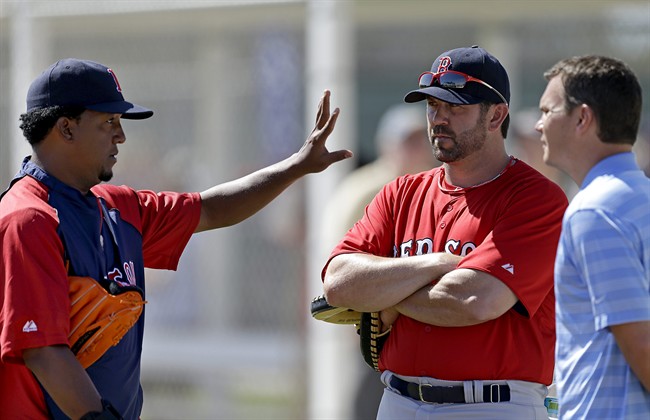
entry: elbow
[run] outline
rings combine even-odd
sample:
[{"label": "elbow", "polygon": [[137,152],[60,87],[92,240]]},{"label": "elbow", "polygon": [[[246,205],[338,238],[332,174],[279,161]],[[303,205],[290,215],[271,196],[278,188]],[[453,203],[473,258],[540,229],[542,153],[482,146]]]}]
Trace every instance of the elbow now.
[{"label": "elbow", "polygon": [[347,283],[341,267],[336,263],[336,259],[331,262],[326,271],[323,282],[324,295],[330,306],[345,308],[350,308],[351,303],[348,298],[348,292],[346,286]]},{"label": "elbow", "polygon": [[505,312],[498,310],[495,306],[479,301],[475,296],[466,302],[466,313],[468,325],[474,325],[484,323],[495,319],[501,316]]},{"label": "elbow", "polygon": [[336,277],[336,276],[326,273],[323,286],[324,291],[324,295],[329,305],[336,307],[346,307],[347,300],[345,298],[345,294],[343,289],[340,285]]},{"label": "elbow", "polygon": [[375,311],[369,305],[378,290],[370,288],[364,280],[363,275],[359,274],[358,266],[353,263],[350,258],[344,254],[334,257],[331,261],[325,272],[323,279],[324,294],[328,302],[331,306],[356,310],[362,312],[368,312]]}]

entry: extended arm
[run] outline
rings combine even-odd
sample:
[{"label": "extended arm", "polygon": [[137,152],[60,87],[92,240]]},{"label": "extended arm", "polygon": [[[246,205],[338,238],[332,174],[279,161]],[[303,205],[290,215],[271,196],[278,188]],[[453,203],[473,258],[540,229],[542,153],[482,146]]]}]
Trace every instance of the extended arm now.
[{"label": "extended arm", "polygon": [[401,258],[390,258],[358,253],[336,255],[330,262],[324,278],[324,289],[327,300],[331,305],[349,308],[364,312],[370,312],[379,311],[393,306],[455,268],[461,258],[447,253],[437,253]]},{"label": "extended arm", "polygon": [[315,127],[299,151],[284,160],[236,180],[213,187],[201,193],[202,204],[200,220],[195,232],[233,225],[243,221],[257,212],[268,204],[294,182],[305,175],[322,171],[334,163],[352,156],[352,152],[348,150],[328,151],[325,144],[334,127],[340,111],[336,108],[330,116],[330,92],[326,90],[319,104]]},{"label": "extended arm", "polygon": [[641,321],[611,326],[610,329],[627,362],[634,373],[639,379],[646,391],[650,392],[650,321]]},{"label": "extended arm", "polygon": [[28,349],[23,351],[23,358],[26,365],[33,373],[41,384],[47,391],[62,411],[72,419],[77,419],[90,412],[103,412],[101,398],[93,383],[81,365],[67,346],[49,346],[45,347]]}]

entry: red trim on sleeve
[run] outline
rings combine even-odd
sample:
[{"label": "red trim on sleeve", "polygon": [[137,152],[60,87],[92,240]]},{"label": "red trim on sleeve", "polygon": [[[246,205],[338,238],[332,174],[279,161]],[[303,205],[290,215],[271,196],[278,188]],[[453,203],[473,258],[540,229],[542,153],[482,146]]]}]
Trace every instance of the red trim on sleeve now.
[{"label": "red trim on sleeve", "polygon": [[110,207],[118,208],[123,220],[132,225],[141,233],[143,241],[143,252],[145,267],[152,268],[176,270],[181,255],[199,222],[201,206],[200,193],[155,192],[147,190],[141,190],[137,191],[125,186],[117,187],[106,184],[94,188],[93,192],[105,199]]}]

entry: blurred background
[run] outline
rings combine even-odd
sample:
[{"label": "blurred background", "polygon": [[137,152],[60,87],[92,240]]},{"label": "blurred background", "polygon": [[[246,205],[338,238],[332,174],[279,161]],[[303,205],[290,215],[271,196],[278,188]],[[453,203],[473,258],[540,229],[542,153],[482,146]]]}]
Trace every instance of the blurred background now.
[{"label": "blurred background", "polygon": [[30,150],[18,127],[29,82],[48,65],[63,57],[97,60],[115,70],[127,99],[156,110],[153,118],[145,121],[122,121],[128,140],[121,148],[114,183],[155,190],[198,191],[238,177],[282,159],[297,151],[313,127],[318,99],[325,88],[332,90],[332,105],[342,110],[329,147],[353,149],[355,158],[299,181],[263,211],[237,226],[198,235],[191,240],[176,272],[148,271],[147,313],[142,380],[145,393],[144,419],[354,419],[351,407],[359,397],[354,390],[361,357],[353,328],[316,323],[309,314],[309,301],[322,292],[320,272],[334,243],[325,239],[324,208],[346,173],[377,158],[375,131],[382,112],[400,101],[440,53],[458,47],[479,44],[500,59],[510,74],[513,123],[507,141],[510,152],[544,171],[572,196],[576,188],[561,175],[543,166],[538,135],[532,133],[539,98],[546,84],[542,73],[561,58],[592,53],[610,55],[626,61],[639,77],[644,90],[643,128],[636,148],[642,165],[649,171],[650,7],[649,0],[521,0],[517,1],[313,0],[259,1],[179,0],[48,1],[0,0],[0,185],[6,186]]}]

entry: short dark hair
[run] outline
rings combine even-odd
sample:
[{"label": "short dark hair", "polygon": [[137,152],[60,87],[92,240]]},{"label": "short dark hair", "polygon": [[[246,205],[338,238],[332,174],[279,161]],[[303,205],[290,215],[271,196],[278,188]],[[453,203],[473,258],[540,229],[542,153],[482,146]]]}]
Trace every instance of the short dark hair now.
[{"label": "short dark hair", "polygon": [[20,115],[20,127],[26,140],[33,146],[41,142],[53,127],[59,118],[65,117],[78,120],[81,114],[85,111],[85,107],[75,106],[53,106],[45,108],[37,109]]},{"label": "short dark hair", "polygon": [[588,105],[594,112],[598,126],[600,140],[605,143],[634,144],[637,137],[640,122],[642,105],[642,92],[641,87],[633,71],[622,61],[608,57],[593,55],[584,55],[561,60],[543,74],[547,81],[559,75],[566,94],[565,105],[565,111],[571,111],[576,107],[582,104]]},{"label": "short dark hair", "polygon": [[[507,137],[510,121],[510,115],[508,114],[502,123],[501,128],[501,133],[504,139]],[[495,103],[487,101],[483,101],[479,103],[482,115],[485,115],[490,106],[495,105]]]}]

